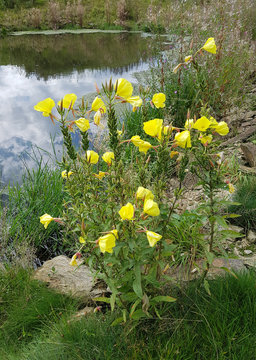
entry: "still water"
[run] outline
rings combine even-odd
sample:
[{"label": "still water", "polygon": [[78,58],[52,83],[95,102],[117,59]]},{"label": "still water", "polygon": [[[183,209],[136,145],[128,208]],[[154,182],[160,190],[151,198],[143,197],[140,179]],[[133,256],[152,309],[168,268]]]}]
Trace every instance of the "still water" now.
[{"label": "still water", "polygon": [[35,145],[43,149],[51,151],[50,133],[55,138],[54,143],[57,152],[61,152],[62,146],[61,138],[58,134],[58,127],[53,125],[49,118],[44,117],[33,109],[36,103],[48,97],[53,98],[57,103],[66,93],[75,93],[79,98],[88,93],[95,91],[94,82],[100,85],[112,76],[114,80],[120,77],[133,81],[132,73],[147,69],[156,52],[157,43],[154,38],[144,36],[139,33],[128,33],[96,33],[41,35],[37,34],[31,35],[9,36],[0,40],[0,100],[1,104],[0,119],[0,180],[4,183],[20,180],[23,167],[24,158],[28,166],[32,166],[33,161],[28,154],[31,153],[31,146]]}]

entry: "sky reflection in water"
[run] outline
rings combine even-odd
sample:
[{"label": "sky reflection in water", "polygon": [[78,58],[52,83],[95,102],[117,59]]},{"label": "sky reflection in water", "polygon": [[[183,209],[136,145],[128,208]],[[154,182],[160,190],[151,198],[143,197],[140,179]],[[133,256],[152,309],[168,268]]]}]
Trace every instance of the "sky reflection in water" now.
[{"label": "sky reflection in water", "polygon": [[[146,46],[149,51],[145,52],[145,39],[140,39],[143,49],[135,55],[131,54],[130,67],[125,56],[125,64],[122,64],[122,59],[120,59],[120,64],[114,68],[109,69],[105,63],[96,63],[97,69],[81,69],[81,61],[79,64],[79,70],[75,70],[76,66],[71,58],[72,66],[66,65],[70,72],[63,74],[57,71],[53,76],[54,69],[49,65],[50,57],[46,64],[51,70],[50,74],[39,75],[42,69],[37,69],[35,60],[35,70],[31,72],[31,63],[30,70],[26,70],[26,64],[22,65],[18,60],[17,55],[17,44],[12,48],[11,42],[7,45],[0,44],[0,64],[5,64],[0,66],[0,95],[1,107],[0,122],[1,126],[0,137],[0,174],[4,183],[11,181],[20,180],[23,164],[20,156],[23,156],[30,167],[33,162],[25,152],[31,152],[31,145],[36,145],[41,148],[46,150],[51,151],[50,133],[55,139],[54,141],[56,150],[60,153],[62,152],[62,139],[58,132],[58,126],[52,124],[49,118],[43,117],[41,113],[35,111],[33,107],[37,102],[49,97],[53,98],[56,104],[66,93],[74,93],[79,97],[91,92],[95,91],[94,83],[100,84],[112,76],[114,80],[121,76],[133,82],[132,73],[147,69],[148,65],[147,59],[152,55],[152,49],[150,49],[150,43],[146,41]],[[109,56],[114,56],[116,61],[115,50],[109,48]],[[119,39],[111,34],[111,38],[114,43]],[[9,57],[6,57],[6,51],[10,49]],[[120,43],[124,42],[123,38],[119,38]],[[138,34],[136,39],[138,47]],[[59,56],[56,52],[53,56]],[[9,59],[10,65],[6,64]],[[34,50],[29,47],[29,51]],[[108,56],[107,63],[110,61]],[[117,51],[121,51],[119,47]]]}]

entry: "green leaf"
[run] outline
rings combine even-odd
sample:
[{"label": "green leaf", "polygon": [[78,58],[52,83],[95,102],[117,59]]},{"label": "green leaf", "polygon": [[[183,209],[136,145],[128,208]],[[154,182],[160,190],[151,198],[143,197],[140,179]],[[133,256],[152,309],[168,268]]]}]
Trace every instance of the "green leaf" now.
[{"label": "green leaf", "polygon": [[138,319],[145,318],[147,316],[143,311],[142,309],[139,309],[137,310],[132,314],[131,319],[136,320],[140,320]]},{"label": "green leaf", "polygon": [[114,310],[116,299],[116,293],[112,293],[111,297],[110,298],[111,311],[115,311]]},{"label": "green leaf", "polygon": [[212,263],[214,259],[214,254],[208,251],[205,251],[205,253],[207,260],[209,264],[213,264]]},{"label": "green leaf", "polygon": [[116,319],[111,323],[111,326],[115,326],[123,322],[124,321],[123,317],[120,317]]},{"label": "green leaf", "polygon": [[236,218],[242,216],[239,214],[228,214],[223,216],[225,218]]},{"label": "green leaf", "polygon": [[228,225],[225,220],[222,216],[215,215],[214,217],[213,217],[218,224],[224,228],[228,228]]},{"label": "green leaf", "polygon": [[131,310],[129,316],[131,317],[135,311],[137,306],[141,301],[141,299],[137,299],[133,305],[132,304]]},{"label": "green leaf", "polygon": [[151,304],[153,304],[161,302],[175,302],[176,300],[175,298],[168,296],[158,296],[156,297],[155,297],[151,300],[150,301]]},{"label": "green leaf", "polygon": [[243,237],[244,235],[232,230],[224,230],[220,231],[220,234],[226,238],[236,238]]},{"label": "green leaf", "polygon": [[127,320],[126,312],[127,313],[126,309],[123,309],[122,311],[123,315],[123,320],[125,324]]},{"label": "green leaf", "polygon": [[133,289],[137,296],[141,299],[142,299],[143,295],[142,287],[141,282],[141,269],[140,264],[136,264],[135,269],[134,267],[135,279],[133,282]]},{"label": "green leaf", "polygon": [[208,295],[212,296],[211,295],[209,284],[207,280],[205,278],[204,280],[204,287],[206,291],[208,294]]},{"label": "green leaf", "polygon": [[230,274],[237,279],[238,279],[237,275],[231,270],[229,268],[225,267],[221,267],[221,269],[222,269],[228,273]]},{"label": "green leaf", "polygon": [[110,298],[104,297],[95,297],[97,298],[93,298],[92,300],[98,302],[104,302],[110,304]]},{"label": "green leaf", "polygon": [[160,320],[162,319],[156,307],[154,307],[154,310],[157,316]]}]

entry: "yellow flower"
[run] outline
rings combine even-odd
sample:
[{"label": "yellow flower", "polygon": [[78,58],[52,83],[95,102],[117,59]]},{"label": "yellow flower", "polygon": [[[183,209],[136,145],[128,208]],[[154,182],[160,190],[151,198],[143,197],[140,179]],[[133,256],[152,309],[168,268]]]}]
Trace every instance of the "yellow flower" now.
[{"label": "yellow flower", "polygon": [[92,164],[96,164],[98,162],[99,156],[97,153],[92,150],[88,150],[86,153],[87,158],[87,162],[91,163]]},{"label": "yellow flower", "polygon": [[216,121],[217,120],[212,117],[210,117],[209,121],[210,119],[210,128],[214,128],[214,127],[218,126],[218,122]]},{"label": "yellow flower", "polygon": [[208,38],[208,39],[204,45],[203,45],[202,49],[204,49],[204,50],[213,54],[216,54],[216,45],[214,39],[215,38]]},{"label": "yellow flower", "polygon": [[134,218],[134,208],[132,204],[130,203],[128,203],[120,209],[119,214],[121,216],[122,220],[133,220]]},{"label": "yellow flower", "polygon": [[185,57],[185,62],[189,62],[192,58],[192,56],[190,55]]},{"label": "yellow flower", "polygon": [[97,174],[93,174],[94,176],[100,180],[102,180],[102,179],[106,174],[106,172],[99,171],[99,173]]},{"label": "yellow flower", "polygon": [[114,153],[112,152],[105,152],[102,157],[103,160],[109,165],[113,164],[112,163],[112,159],[114,159]]},{"label": "yellow flower", "polygon": [[52,109],[55,105],[55,101],[50,98],[48,98],[44,100],[35,105],[34,108],[37,112],[38,111],[42,112],[44,117],[48,117],[51,113]]},{"label": "yellow flower", "polygon": [[130,82],[125,79],[121,78],[119,78],[115,83],[116,95],[121,97],[125,99],[131,98],[133,90],[133,88]]},{"label": "yellow flower", "polygon": [[68,178],[74,173],[71,171],[70,170],[67,174],[67,170],[64,170],[64,172],[63,170],[61,174],[62,178]]},{"label": "yellow flower", "polygon": [[231,194],[235,192],[235,188],[233,184],[229,183],[228,182],[229,191]]},{"label": "yellow flower", "polygon": [[161,240],[162,236],[162,235],[156,233],[151,231],[146,231],[147,238],[150,246],[153,247],[154,247],[159,240]]},{"label": "yellow flower", "polygon": [[180,146],[182,148],[190,148],[191,146],[191,144],[190,131],[186,130],[176,134],[175,136],[175,140],[178,146]]},{"label": "yellow flower", "polygon": [[97,126],[101,125],[100,124],[100,122],[102,115],[100,110],[99,110],[95,113],[94,118],[94,124]]},{"label": "yellow flower", "polygon": [[122,130],[117,130],[118,137],[122,137],[123,133]]},{"label": "yellow flower", "polygon": [[130,139],[132,143],[136,146],[142,145],[143,141],[140,137],[139,135],[136,135],[134,136]]},{"label": "yellow flower", "polygon": [[219,122],[217,126],[214,127],[214,131],[218,133],[219,135],[224,136],[228,134],[229,132],[229,128],[226,122],[222,121],[220,122]]},{"label": "yellow flower", "polygon": [[118,233],[117,230],[113,230],[107,234],[103,236],[98,239],[99,246],[102,253],[108,252],[109,253],[113,253],[113,247],[117,246],[116,245],[115,241],[118,237]]},{"label": "yellow flower", "polygon": [[139,199],[145,200],[152,199],[152,200],[154,199],[154,195],[153,194],[150,190],[140,186],[137,190],[136,194],[136,198]]},{"label": "yellow flower", "polygon": [[93,102],[91,106],[91,110],[97,112],[99,110],[103,113],[107,112],[106,111],[106,107],[102,99],[98,97],[96,97]]},{"label": "yellow flower", "polygon": [[86,243],[86,241],[83,237],[79,237],[79,242],[82,244]]},{"label": "yellow flower", "polygon": [[72,266],[77,266],[78,265],[76,259],[77,259],[77,255],[75,254],[74,254],[69,264]]},{"label": "yellow flower", "polygon": [[132,96],[134,97],[130,97],[126,99],[128,103],[130,103],[133,107],[133,111],[137,110],[135,109],[141,106],[142,104],[142,99],[138,96]]},{"label": "yellow flower", "polygon": [[43,215],[40,218],[40,223],[42,223],[43,224],[45,229],[47,229],[47,228],[49,224],[53,219],[53,217],[52,217],[48,214],[47,213]]},{"label": "yellow flower", "polygon": [[207,135],[205,135],[201,134],[199,138],[201,142],[201,143],[205,145],[206,144],[210,144],[212,142],[213,136],[211,134]]},{"label": "yellow flower", "polygon": [[155,119],[145,122],[144,123],[143,128],[146,134],[147,134],[153,137],[158,137],[156,138],[161,139],[161,137],[163,121],[162,119]]},{"label": "yellow flower", "polygon": [[[72,109],[75,102],[77,98],[77,96],[76,95],[72,93],[73,94],[69,94],[65,95],[63,99],[62,100],[63,108],[69,109],[70,108]],[[58,106],[61,106],[61,101],[59,101],[58,104]]]},{"label": "yellow flower", "polygon": [[185,123],[185,129],[188,130],[192,129],[194,124],[194,120],[192,119],[187,119]]},{"label": "yellow flower", "polygon": [[152,146],[149,142],[145,141],[144,141],[138,146],[139,148],[139,152],[144,152],[146,154],[149,149],[153,147]]},{"label": "yellow flower", "polygon": [[152,101],[156,108],[164,108],[165,106],[166,97],[164,93],[158,93],[153,95]]},{"label": "yellow flower", "polygon": [[79,129],[83,132],[87,131],[90,127],[89,120],[84,118],[80,118],[77,120],[75,120],[75,123]]},{"label": "yellow flower", "polygon": [[174,157],[179,155],[179,152],[177,151],[171,151],[170,155],[171,159]]},{"label": "yellow flower", "polygon": [[145,213],[151,216],[158,216],[160,214],[160,210],[159,209],[158,204],[151,199],[146,199],[144,203],[144,207],[143,209],[144,213]]},{"label": "yellow flower", "polygon": [[211,122],[204,116],[203,116],[194,123],[193,128],[203,132],[207,130],[210,126]]}]

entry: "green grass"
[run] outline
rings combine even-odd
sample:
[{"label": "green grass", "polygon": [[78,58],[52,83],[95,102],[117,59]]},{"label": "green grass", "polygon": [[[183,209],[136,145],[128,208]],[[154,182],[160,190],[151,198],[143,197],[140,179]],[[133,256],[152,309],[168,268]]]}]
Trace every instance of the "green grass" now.
[{"label": "green grass", "polygon": [[63,180],[59,169],[54,170],[48,164],[43,162],[42,157],[38,157],[35,169],[31,169],[27,168],[23,177],[21,184],[17,184],[8,188],[9,203],[8,201],[7,219],[9,226],[8,234],[10,242],[15,248],[15,244],[26,241],[35,247],[37,255],[42,259],[46,259],[52,256],[58,249],[62,249],[62,239],[61,226],[54,222],[45,230],[39,219],[41,215],[47,213],[55,217],[61,216],[62,212],[62,205],[64,196],[63,185]]},{"label": "green grass", "polygon": [[238,279],[229,276],[209,281],[211,296],[208,295],[198,282],[192,282],[186,287],[171,289],[171,295],[177,297],[177,302],[166,305],[162,310],[162,319],[152,319],[139,322],[111,327],[111,323],[118,314],[98,313],[74,322],[68,322],[70,311],[75,310],[78,306],[77,302],[71,303],[68,298],[55,294],[45,287],[29,280],[29,276],[23,270],[16,273],[10,271],[0,277],[1,296],[0,309],[1,328],[0,339],[0,358],[8,360],[73,360],[122,359],[205,360],[255,360],[256,350],[256,276],[254,271],[238,275]]}]

